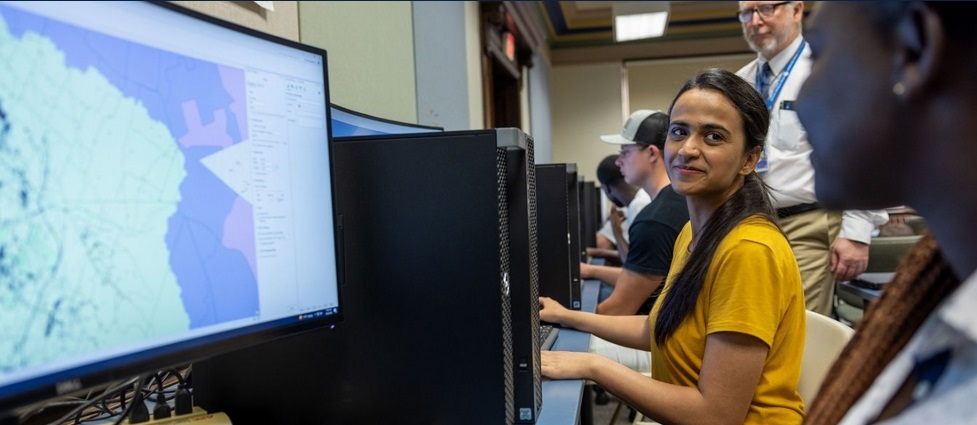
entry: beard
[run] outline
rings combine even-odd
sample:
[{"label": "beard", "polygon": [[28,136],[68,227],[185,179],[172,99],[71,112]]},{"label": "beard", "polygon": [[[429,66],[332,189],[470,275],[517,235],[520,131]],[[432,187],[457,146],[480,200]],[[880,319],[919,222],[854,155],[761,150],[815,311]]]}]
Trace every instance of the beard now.
[{"label": "beard", "polygon": [[786,46],[790,32],[787,28],[781,33],[769,32],[773,37],[767,37],[765,42],[758,43],[754,42],[753,31],[748,32],[744,27],[744,37],[751,49],[769,59],[778,53],[778,47]]}]

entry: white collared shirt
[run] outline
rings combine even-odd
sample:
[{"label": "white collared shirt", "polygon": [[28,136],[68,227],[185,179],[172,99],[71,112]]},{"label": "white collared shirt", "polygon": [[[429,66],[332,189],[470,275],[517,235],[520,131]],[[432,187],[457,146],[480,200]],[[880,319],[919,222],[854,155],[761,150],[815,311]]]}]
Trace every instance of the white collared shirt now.
[{"label": "white collared shirt", "polygon": [[[793,67],[770,111],[770,122],[765,149],[768,169],[762,178],[771,189],[771,200],[775,209],[816,202],[814,172],[810,159],[812,148],[796,113],[791,104],[795,101],[802,85],[811,72],[810,47],[805,45],[804,50]],[[839,237],[870,244],[872,232],[876,227],[888,221],[888,214],[883,210],[844,210]],[[778,79],[800,46],[803,38],[799,35],[794,41],[769,61],[774,77],[771,83],[771,93],[775,89]],[[737,74],[755,87],[757,72],[766,61],[759,53],[756,59],[739,70]]]},{"label": "white collared shirt", "polygon": [[946,370],[928,395],[917,401],[899,415],[883,423],[889,425],[916,424],[977,424],[977,307],[977,272],[975,272],[931,314],[902,351],[892,360],[862,397],[849,411],[840,424],[845,425],[856,425],[867,424],[874,420],[901,386],[913,368],[915,359],[923,359],[948,347],[953,351]]}]

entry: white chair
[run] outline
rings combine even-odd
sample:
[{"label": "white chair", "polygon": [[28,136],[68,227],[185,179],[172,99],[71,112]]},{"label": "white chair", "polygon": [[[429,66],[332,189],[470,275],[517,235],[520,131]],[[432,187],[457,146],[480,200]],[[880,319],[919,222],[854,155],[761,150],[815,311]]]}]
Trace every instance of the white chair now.
[{"label": "white chair", "polygon": [[806,338],[800,380],[798,386],[798,391],[806,406],[810,405],[816,396],[825,375],[855,331],[848,326],[836,320],[811,311],[807,311]]},{"label": "white chair", "polygon": [[[800,380],[797,389],[806,406],[810,405],[816,396],[825,375],[853,334],[853,329],[834,319],[807,310],[806,315],[806,335]],[[658,423],[645,418],[639,411],[636,415],[633,425],[657,425]]]}]

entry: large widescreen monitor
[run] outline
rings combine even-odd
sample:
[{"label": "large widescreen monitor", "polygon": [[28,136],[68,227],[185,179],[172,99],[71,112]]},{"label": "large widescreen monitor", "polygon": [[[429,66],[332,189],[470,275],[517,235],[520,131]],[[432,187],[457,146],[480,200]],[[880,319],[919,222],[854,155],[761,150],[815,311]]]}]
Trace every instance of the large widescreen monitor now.
[{"label": "large widescreen monitor", "polygon": [[404,134],[442,132],[444,128],[400,122],[377,117],[332,104],[331,109],[331,114],[333,137]]},{"label": "large widescreen monitor", "polygon": [[0,2],[0,419],[50,397],[165,368],[299,331],[331,325],[342,320],[334,220],[326,51],[260,33],[162,2]]}]

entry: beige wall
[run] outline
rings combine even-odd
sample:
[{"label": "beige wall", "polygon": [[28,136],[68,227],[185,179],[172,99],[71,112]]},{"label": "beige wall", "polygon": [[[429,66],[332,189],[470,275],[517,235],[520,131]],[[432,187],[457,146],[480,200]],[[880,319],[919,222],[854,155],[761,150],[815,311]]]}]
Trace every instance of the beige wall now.
[{"label": "beige wall", "polygon": [[552,68],[551,97],[553,136],[553,162],[573,162],[578,164],[578,172],[589,180],[596,181],[596,168],[601,159],[619,151],[619,147],[601,142],[598,136],[618,132],[631,111],[639,109],[653,109],[666,110],[677,91],[686,80],[697,71],[710,66],[724,67],[734,72],[754,58],[754,54],[728,56],[628,62],[624,65],[618,63],[559,66]]},{"label": "beige wall", "polygon": [[484,103],[482,89],[483,80],[481,72],[481,40],[478,31],[479,25],[479,6],[477,1],[465,1],[465,25],[467,29],[465,33],[466,57],[466,70],[468,74],[468,91],[469,119],[470,129],[481,129],[485,128],[484,119]]},{"label": "beige wall", "polygon": [[294,41],[299,41],[298,20],[298,7],[296,1],[274,1],[274,12],[263,8],[253,2],[207,1],[174,1],[173,3],[247,27]]},{"label": "beige wall", "polygon": [[631,110],[648,109],[666,111],[679,88],[684,84],[686,80],[700,70],[711,67],[723,68],[734,72],[755,58],[755,54],[734,55],[710,57],[627,62],[626,66],[627,72],[627,84]]},{"label": "beige wall", "polygon": [[604,143],[599,139],[599,135],[619,132],[623,123],[622,114],[621,65],[617,63],[584,65],[554,67],[551,72],[550,96],[552,119],[552,155],[554,163],[576,163],[578,167],[578,174],[591,181],[596,181],[596,168],[601,159],[610,154],[617,152],[616,146]]},{"label": "beige wall", "polygon": [[413,23],[411,2],[361,2],[328,1],[324,2],[300,2],[299,9],[301,42],[328,50],[331,102],[345,107],[372,115],[405,122],[417,122],[416,90],[413,39]]}]

